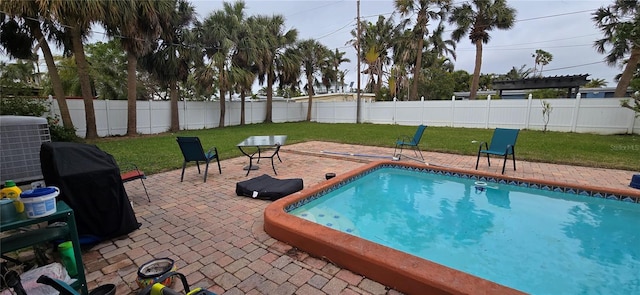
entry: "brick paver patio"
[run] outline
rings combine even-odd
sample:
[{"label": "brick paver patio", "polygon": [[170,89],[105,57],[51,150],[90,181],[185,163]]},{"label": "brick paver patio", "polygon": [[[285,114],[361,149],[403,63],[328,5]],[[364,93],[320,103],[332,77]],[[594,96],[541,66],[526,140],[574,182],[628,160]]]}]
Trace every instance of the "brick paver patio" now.
[{"label": "brick paver patio", "polygon": [[[215,169],[210,169],[206,184],[194,166],[187,167],[184,182],[180,182],[180,170],[150,175],[146,182],[152,200],[149,204],[140,182],[130,182],[125,185],[138,219],[142,226],[127,236],[101,243],[84,252],[83,256],[90,290],[102,284],[113,283],[117,285],[117,294],[136,294],[139,290],[136,281],[138,267],[153,258],[168,257],[175,260],[179,271],[186,275],[190,286],[204,288],[220,294],[397,294],[399,292],[321,259],[312,257],[270,237],[263,230],[263,210],[271,202],[236,196],[235,191],[236,182],[264,174],[274,175],[269,162],[263,160],[261,170],[253,171],[246,178],[243,168],[248,162],[246,156],[222,161],[222,175]],[[358,146],[321,142],[308,142],[284,146],[281,150],[282,163],[276,162],[277,178],[303,178],[306,188],[324,181],[325,173],[344,173],[360,165],[392,155],[394,149]],[[558,165],[517,161],[518,170],[514,171],[508,166],[505,174],[510,176],[560,181],[622,189],[635,194],[639,191],[628,187],[633,172],[627,171]],[[425,152],[425,157],[430,164],[474,170],[476,157]],[[487,167],[486,162],[481,162],[479,170],[500,173],[501,161],[496,159],[493,166]]]}]

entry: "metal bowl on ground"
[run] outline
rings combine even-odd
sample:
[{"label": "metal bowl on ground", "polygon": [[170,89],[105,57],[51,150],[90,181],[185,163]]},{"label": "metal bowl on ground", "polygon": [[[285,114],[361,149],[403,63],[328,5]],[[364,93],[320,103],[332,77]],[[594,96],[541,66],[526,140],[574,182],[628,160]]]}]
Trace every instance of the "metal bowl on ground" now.
[{"label": "metal bowl on ground", "polygon": [[138,276],[136,281],[140,288],[143,288],[151,284],[158,283],[162,284],[166,286],[170,286],[173,282],[173,278],[170,276],[160,283],[159,279],[161,277],[166,273],[175,271],[177,268],[174,263],[174,260],[167,258],[158,258],[147,262],[140,266],[137,272]]}]

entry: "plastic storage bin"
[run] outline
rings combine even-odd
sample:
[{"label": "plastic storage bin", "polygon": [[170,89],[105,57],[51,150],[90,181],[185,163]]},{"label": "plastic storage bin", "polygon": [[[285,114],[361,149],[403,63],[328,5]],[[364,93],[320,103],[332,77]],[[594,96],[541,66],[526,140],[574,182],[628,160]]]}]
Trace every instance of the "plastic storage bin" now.
[{"label": "plastic storage bin", "polygon": [[56,211],[56,202],[55,198],[59,195],[59,189],[56,187],[46,187],[42,188],[38,188],[24,191],[20,196],[22,201],[24,204],[27,217],[32,218],[37,218],[55,213]]}]

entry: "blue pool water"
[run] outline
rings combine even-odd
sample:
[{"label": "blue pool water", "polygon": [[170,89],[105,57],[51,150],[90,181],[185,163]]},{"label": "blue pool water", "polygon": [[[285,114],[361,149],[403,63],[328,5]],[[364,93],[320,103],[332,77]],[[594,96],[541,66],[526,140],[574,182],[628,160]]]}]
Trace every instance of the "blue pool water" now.
[{"label": "blue pool water", "polygon": [[640,204],[605,199],[490,182],[485,185],[475,180],[393,168],[379,168],[289,212],[294,215],[482,278],[532,294],[640,294]]}]

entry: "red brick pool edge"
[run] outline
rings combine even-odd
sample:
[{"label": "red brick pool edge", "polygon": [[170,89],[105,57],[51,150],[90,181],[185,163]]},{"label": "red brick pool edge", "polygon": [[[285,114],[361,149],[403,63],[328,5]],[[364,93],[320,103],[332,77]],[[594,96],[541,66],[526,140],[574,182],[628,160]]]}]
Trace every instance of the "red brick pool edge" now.
[{"label": "red brick pool edge", "polygon": [[[630,196],[629,191],[613,190],[598,187],[574,186],[557,182],[518,178],[466,170],[422,165],[413,163],[386,161],[381,161],[368,164],[344,174],[276,201],[267,207],[264,212],[264,229],[270,236],[318,257],[325,259],[339,266],[363,275],[407,294],[524,294],[519,291],[439,264],[326,227],[297,217],[286,212],[285,208],[368,170],[386,164],[425,168],[447,172],[470,174],[482,177],[503,179],[509,181],[527,182],[552,187],[570,187],[578,190],[603,192],[601,193]],[[640,193],[636,195],[632,193],[631,198],[640,199]]]}]

